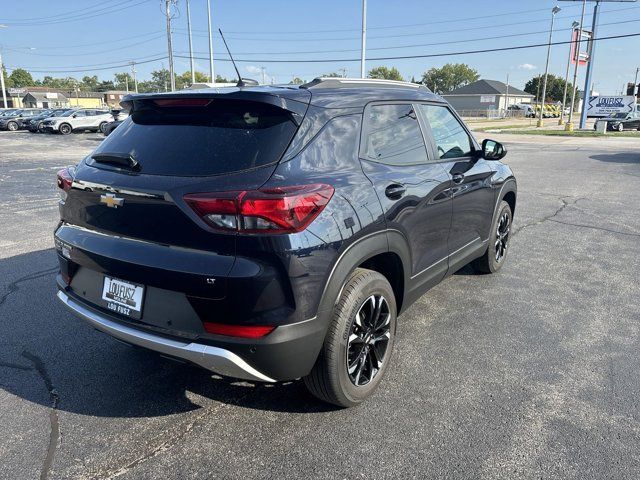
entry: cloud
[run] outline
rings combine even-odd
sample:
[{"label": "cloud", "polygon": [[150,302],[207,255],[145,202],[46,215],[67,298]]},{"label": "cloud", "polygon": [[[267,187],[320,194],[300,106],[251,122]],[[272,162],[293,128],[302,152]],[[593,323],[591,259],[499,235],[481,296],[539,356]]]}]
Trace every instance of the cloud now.
[{"label": "cloud", "polygon": [[530,70],[535,70],[537,67],[535,65],[528,63],[524,63],[519,65],[518,66],[519,69]]},{"label": "cloud", "polygon": [[[253,65],[245,65],[245,70],[250,74],[252,78],[262,83],[262,67]],[[264,76],[265,84],[275,83],[276,77],[268,74],[268,70],[265,69],[265,74]]]}]

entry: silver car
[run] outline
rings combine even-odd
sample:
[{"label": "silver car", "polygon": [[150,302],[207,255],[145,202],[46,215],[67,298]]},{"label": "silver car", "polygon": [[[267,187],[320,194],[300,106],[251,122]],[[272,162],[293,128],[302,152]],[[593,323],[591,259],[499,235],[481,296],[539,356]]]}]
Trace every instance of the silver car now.
[{"label": "silver car", "polygon": [[67,112],[57,117],[51,117],[42,122],[42,131],[67,135],[76,130],[81,131],[89,130],[96,132],[101,131],[105,124],[113,121],[113,117],[109,110],[103,109],[75,109]]}]

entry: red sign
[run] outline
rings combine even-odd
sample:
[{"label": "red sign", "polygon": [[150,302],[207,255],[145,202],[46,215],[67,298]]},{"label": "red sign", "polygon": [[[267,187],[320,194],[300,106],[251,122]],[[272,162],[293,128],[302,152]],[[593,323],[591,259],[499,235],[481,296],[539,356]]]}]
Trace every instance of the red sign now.
[{"label": "red sign", "polygon": [[580,51],[578,56],[577,50],[578,40],[580,33],[580,28],[575,28],[572,35],[571,52],[571,61],[573,65],[578,61],[579,65],[586,65],[589,60],[591,48],[591,39],[592,33],[583,29],[580,41]]}]

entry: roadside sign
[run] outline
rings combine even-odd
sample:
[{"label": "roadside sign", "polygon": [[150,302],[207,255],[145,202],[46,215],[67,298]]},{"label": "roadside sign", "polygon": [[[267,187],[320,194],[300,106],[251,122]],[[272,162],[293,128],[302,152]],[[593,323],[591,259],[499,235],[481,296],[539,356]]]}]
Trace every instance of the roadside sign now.
[{"label": "roadside sign", "polygon": [[617,113],[626,113],[634,111],[635,107],[635,98],[632,96],[590,96],[587,107],[587,117],[608,117]]}]

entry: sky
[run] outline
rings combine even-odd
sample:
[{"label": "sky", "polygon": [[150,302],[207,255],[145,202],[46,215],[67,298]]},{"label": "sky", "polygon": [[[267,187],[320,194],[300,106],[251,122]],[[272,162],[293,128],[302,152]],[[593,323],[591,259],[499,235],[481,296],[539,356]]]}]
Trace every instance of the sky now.
[{"label": "sky", "polygon": [[[482,78],[504,81],[517,88],[523,88],[527,80],[544,72],[547,46],[517,50],[466,54],[461,52],[535,44],[547,44],[552,8],[557,4],[562,10],[556,15],[553,42],[570,41],[571,22],[580,19],[582,2],[545,0],[367,0],[367,69],[382,65],[397,67],[405,79],[420,78],[427,69],[449,63],[465,63],[478,70]],[[163,13],[164,0],[0,0],[0,47],[6,68],[26,68],[34,77],[98,75],[100,80],[113,79],[113,73],[130,70],[128,63],[135,60],[139,80],[149,79],[151,71],[167,66],[166,18]],[[295,76],[308,81],[322,74],[346,69],[347,76],[357,77],[360,73],[361,0],[286,1],[282,0],[211,0],[214,32],[222,28],[243,76],[261,80],[264,66],[267,82],[288,83]],[[625,83],[633,80],[640,63],[640,36],[599,41],[595,54],[593,88],[601,94],[619,94]],[[607,2],[602,4],[598,32],[599,37],[640,33],[640,3]],[[209,72],[206,0],[190,0],[196,70]],[[172,26],[176,73],[189,70],[186,0],[177,0]],[[236,77],[218,34],[213,39],[215,73],[230,78]],[[564,77],[569,45],[552,45],[549,72]],[[590,28],[594,2],[588,2],[584,28]],[[376,59],[383,57],[441,55],[426,58]],[[585,69],[581,67],[578,85],[583,86]]]}]

